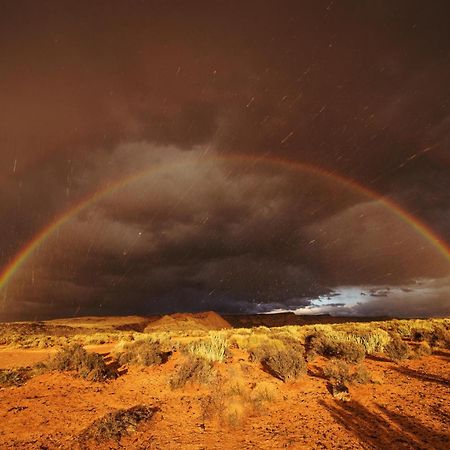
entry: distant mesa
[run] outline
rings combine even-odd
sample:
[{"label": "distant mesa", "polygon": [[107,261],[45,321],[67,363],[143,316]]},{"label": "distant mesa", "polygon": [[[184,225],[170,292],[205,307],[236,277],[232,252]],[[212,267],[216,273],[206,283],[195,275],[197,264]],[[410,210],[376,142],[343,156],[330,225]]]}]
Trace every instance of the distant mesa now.
[{"label": "distant mesa", "polygon": [[212,311],[207,312],[193,313],[177,313],[169,315],[166,315],[152,322],[145,328],[144,332],[163,331],[180,331],[197,329],[202,330],[215,330],[233,328],[228,321],[227,321],[218,314]]}]

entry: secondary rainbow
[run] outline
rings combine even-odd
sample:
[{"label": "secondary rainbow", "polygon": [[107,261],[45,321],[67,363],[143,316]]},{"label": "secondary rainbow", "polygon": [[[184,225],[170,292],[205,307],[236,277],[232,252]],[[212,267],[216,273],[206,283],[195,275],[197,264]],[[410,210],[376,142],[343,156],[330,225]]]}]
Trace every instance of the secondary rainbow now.
[{"label": "secondary rainbow", "polygon": [[44,242],[61,226],[79,213],[105,196],[114,192],[138,180],[148,176],[160,170],[178,166],[191,162],[198,164],[214,161],[235,162],[276,165],[289,169],[312,173],[338,182],[361,193],[370,198],[379,202],[412,228],[426,240],[432,244],[448,263],[450,263],[450,247],[438,237],[424,223],[392,201],[361,185],[355,181],[336,173],[327,171],[316,166],[275,157],[253,157],[237,154],[232,155],[207,157],[198,160],[159,164],[138,172],[105,186],[99,190],[85,197],[74,206],[57,217],[29,241],[2,270],[0,274],[0,290],[4,288],[13,276],[30,257],[39,246]]}]

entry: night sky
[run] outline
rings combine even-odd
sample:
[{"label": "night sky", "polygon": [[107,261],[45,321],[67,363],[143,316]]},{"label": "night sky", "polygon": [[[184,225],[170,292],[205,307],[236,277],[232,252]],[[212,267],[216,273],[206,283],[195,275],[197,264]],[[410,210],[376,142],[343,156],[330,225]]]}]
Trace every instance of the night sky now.
[{"label": "night sky", "polygon": [[37,235],[79,204],[79,208],[54,227],[0,287],[0,321],[80,315],[147,314],[186,311],[252,312],[287,311],[357,315],[432,316],[450,315],[450,171],[450,5],[448,1],[249,1],[245,2],[61,1],[5,1],[0,1],[0,265],[2,273]]}]

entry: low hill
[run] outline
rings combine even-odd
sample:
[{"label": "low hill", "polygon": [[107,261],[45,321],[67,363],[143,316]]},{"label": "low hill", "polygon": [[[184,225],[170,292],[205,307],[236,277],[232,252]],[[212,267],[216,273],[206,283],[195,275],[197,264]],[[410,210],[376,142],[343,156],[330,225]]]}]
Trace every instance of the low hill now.
[{"label": "low hill", "polygon": [[327,314],[317,315],[297,315],[292,312],[288,312],[284,313],[260,314],[235,314],[223,315],[224,320],[228,322],[235,328],[248,328],[261,326],[272,327],[280,327],[290,325],[301,325],[324,324],[355,322],[367,322],[385,320],[390,320],[390,317],[352,317],[344,316],[338,317]]},{"label": "low hill", "polygon": [[150,332],[159,330],[162,331],[178,331],[199,329],[202,330],[215,330],[227,328],[233,328],[230,324],[218,314],[209,310],[208,312],[194,313],[178,313],[164,316],[159,319],[152,322],[145,328],[144,332]]}]

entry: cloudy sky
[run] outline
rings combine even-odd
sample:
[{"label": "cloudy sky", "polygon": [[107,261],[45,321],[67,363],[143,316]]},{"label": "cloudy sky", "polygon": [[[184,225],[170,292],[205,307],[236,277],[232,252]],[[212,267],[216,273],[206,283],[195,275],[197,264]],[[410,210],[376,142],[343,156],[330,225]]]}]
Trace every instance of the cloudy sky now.
[{"label": "cloudy sky", "polygon": [[431,230],[444,244],[450,242],[450,50],[449,5],[447,1],[273,1],[259,2],[23,1],[0,2],[0,265],[3,271],[28,242],[61,215],[102,191],[50,234],[0,288],[0,321],[87,314],[144,314],[213,309],[224,312],[263,312],[289,309],[303,313],[328,312],[333,314],[418,316],[450,314],[450,258],[411,224],[357,184],[397,204]]}]

